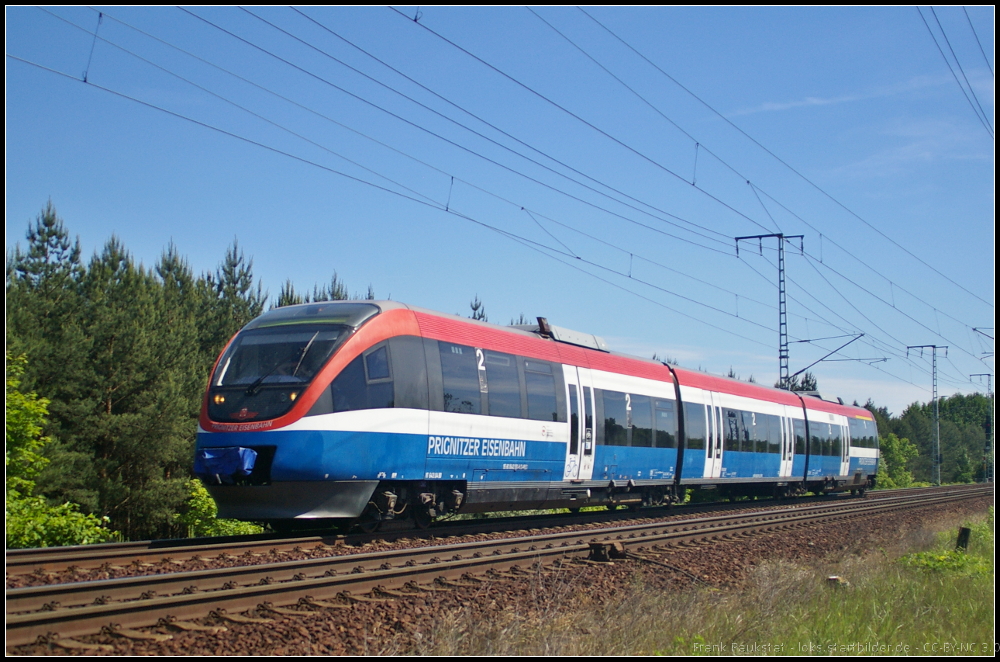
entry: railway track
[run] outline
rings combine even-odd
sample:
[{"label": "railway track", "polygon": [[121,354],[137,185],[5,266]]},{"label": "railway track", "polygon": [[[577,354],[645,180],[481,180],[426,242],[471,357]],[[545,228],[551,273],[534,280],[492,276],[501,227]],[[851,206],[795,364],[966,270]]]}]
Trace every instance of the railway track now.
[{"label": "railway track", "polygon": [[[130,566],[144,567],[177,564],[185,561],[216,558],[224,554],[231,557],[293,552],[301,548],[348,546],[360,546],[375,540],[395,541],[406,538],[427,538],[486,534],[521,529],[541,529],[572,526],[580,524],[610,524],[623,521],[685,516],[718,510],[757,509],[778,505],[784,507],[799,507],[813,503],[825,503],[831,500],[856,498],[845,494],[779,502],[752,501],[647,509],[635,512],[620,512],[507,517],[465,522],[444,522],[427,530],[404,529],[384,531],[374,534],[341,534],[316,532],[290,537],[268,534],[249,536],[111,543],[72,547],[7,550],[5,556],[7,577],[39,573],[59,574],[69,570],[112,569]],[[913,489],[879,491],[868,494],[868,498],[886,498],[916,492]],[[925,492],[955,493],[968,488],[948,486],[937,488],[918,488]]]},{"label": "railway track", "polygon": [[[69,648],[87,645],[71,638],[104,631],[132,637],[167,636],[140,632],[136,628],[159,625],[183,629],[214,627],[194,624],[193,620],[214,614],[220,622],[259,618],[238,613],[261,609],[289,613],[328,609],[347,609],[354,602],[394,600],[484,580],[530,572],[558,572],[574,563],[588,562],[588,556],[654,554],[685,543],[750,535],[763,531],[786,530],[823,522],[850,519],[992,495],[992,486],[922,491],[885,496],[877,499],[843,499],[824,504],[669,521],[650,521],[579,530],[536,532],[501,540],[458,541],[415,548],[368,551],[302,560],[270,562],[265,558],[258,565],[157,574],[7,590],[7,646],[17,646],[42,640]],[[274,547],[274,540],[249,543]]]}]

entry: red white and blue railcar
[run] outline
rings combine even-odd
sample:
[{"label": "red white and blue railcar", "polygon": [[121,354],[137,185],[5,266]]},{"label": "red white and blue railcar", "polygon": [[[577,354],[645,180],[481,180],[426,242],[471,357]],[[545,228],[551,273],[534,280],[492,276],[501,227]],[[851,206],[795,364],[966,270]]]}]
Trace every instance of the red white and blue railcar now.
[{"label": "red white and blue railcar", "polygon": [[285,523],[298,519],[356,520],[371,527],[384,520],[407,518],[422,526],[443,513],[605,505],[670,503],[688,488],[716,489],[727,495],[787,495],[809,490],[862,492],[873,486],[879,456],[874,419],[867,410],[609,352],[601,338],[551,326],[541,317],[537,326],[502,327],[388,301],[314,303],[275,309],[252,321],[233,338],[215,365],[203,405],[194,468],[217,502],[220,517]]}]

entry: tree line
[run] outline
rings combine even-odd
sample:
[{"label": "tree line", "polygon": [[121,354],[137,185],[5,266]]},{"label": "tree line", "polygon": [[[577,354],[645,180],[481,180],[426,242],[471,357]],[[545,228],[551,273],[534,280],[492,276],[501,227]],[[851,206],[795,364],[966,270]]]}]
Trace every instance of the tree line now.
[{"label": "tree line", "polygon": [[[24,478],[14,486],[14,494],[52,504],[75,504],[72,511],[95,518],[125,539],[175,537],[199,529],[187,515],[191,508],[191,468],[198,414],[210,369],[225,343],[245,324],[263,312],[270,296],[253,274],[253,264],[234,241],[215,270],[197,275],[172,243],[150,269],[135,261],[120,240],[113,236],[85,263],[78,238],[73,241],[50,201],[28,228],[26,249],[8,250],[6,268],[6,338],[8,354],[17,364],[13,390],[8,359],[7,471]],[[993,404],[982,395],[942,399],[943,481],[962,481],[977,478]],[[920,454],[907,461],[917,480],[930,480],[928,406],[914,403],[898,419],[869,402],[883,436],[891,432],[914,443]],[[12,472],[11,393],[29,394],[48,405],[43,418],[35,407],[33,423],[47,443],[15,442]],[[335,271],[330,283],[300,294],[288,280],[271,306],[349,298],[347,287]],[[486,320],[485,308],[478,297],[470,304],[473,318]],[[40,459],[24,472],[17,465],[35,456]],[[375,298],[373,287],[353,298]],[[8,479],[8,525],[11,511],[11,484]]]},{"label": "tree line", "polygon": [[[197,275],[172,243],[150,269],[136,262],[121,241],[114,236],[85,263],[78,238],[73,241],[50,201],[28,229],[26,247],[8,251],[6,267],[6,337],[8,356],[27,358],[19,369],[17,391],[39,395],[47,401],[45,467],[32,476],[32,493],[55,503],[77,503],[82,512],[107,518],[110,527],[126,539],[168,537],[186,533],[179,517],[190,495],[191,466],[198,413],[209,371],[223,346],[242,326],[263,312],[269,296],[253,273],[253,264],[234,241],[215,270]],[[348,298],[348,290],[335,272],[330,285],[314,288],[312,296],[298,294],[287,282],[274,305]],[[370,286],[366,297],[375,298]]]},{"label": "tree line", "polygon": [[[986,448],[991,438],[994,406],[993,397],[976,393],[967,395],[960,394],[939,398],[941,483],[983,482],[986,478]],[[916,483],[932,483],[933,471],[935,428],[933,403],[912,403],[898,417],[891,414],[886,407],[878,407],[870,399],[865,405],[875,416],[882,447],[882,456],[888,460],[883,467],[890,472],[897,468],[904,468]],[[905,484],[893,485],[881,480],[883,472],[880,468],[880,485],[886,487],[909,486]],[[902,459],[896,459],[893,453],[896,448],[901,449]]]}]

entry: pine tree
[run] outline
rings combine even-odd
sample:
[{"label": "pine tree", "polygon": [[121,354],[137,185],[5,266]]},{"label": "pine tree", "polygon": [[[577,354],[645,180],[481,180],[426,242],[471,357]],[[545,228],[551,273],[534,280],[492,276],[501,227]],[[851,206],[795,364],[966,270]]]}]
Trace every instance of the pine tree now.
[{"label": "pine tree", "polygon": [[783,385],[780,380],[774,384],[774,388],[783,388],[786,390],[800,392],[818,392],[818,383],[814,375],[808,371],[803,373],[800,380],[798,375],[792,376],[789,380],[787,385]]},{"label": "pine tree", "polygon": [[280,291],[277,301],[271,308],[301,304],[305,302],[304,298],[295,291],[294,285],[290,279],[287,278]]},{"label": "pine tree", "polygon": [[471,319],[487,322],[488,318],[483,304],[479,299],[477,294],[472,302],[470,302],[470,307],[472,311]]},{"label": "pine tree", "polygon": [[17,354],[26,354],[31,359],[23,379],[25,388],[45,393],[52,400],[61,400],[61,392],[72,380],[81,363],[80,348],[85,342],[79,326],[82,307],[81,286],[84,271],[79,239],[71,240],[50,200],[27,232],[28,246],[24,253],[18,245],[8,259],[6,273],[6,300],[7,308],[6,331],[7,348]]},{"label": "pine tree", "polygon": [[235,238],[233,243],[227,251],[224,259],[214,274],[205,275],[200,283],[203,300],[202,323],[205,331],[202,335],[202,352],[213,362],[231,338],[247,323],[261,314],[268,296],[259,282],[254,284],[253,259],[247,259]]},{"label": "pine tree", "polygon": [[316,285],[313,290],[312,301],[316,302],[346,300],[351,299],[346,286],[335,270],[328,286],[322,286]]}]

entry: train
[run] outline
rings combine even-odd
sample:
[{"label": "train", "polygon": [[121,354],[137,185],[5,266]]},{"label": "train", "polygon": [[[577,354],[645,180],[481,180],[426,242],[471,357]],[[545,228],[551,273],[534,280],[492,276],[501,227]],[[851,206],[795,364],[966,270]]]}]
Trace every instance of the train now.
[{"label": "train", "polygon": [[264,522],[279,530],[301,525],[346,524],[370,531],[391,520],[420,528],[451,514],[601,506],[611,509],[677,503],[690,490],[715,490],[721,497],[765,496],[786,497],[804,493],[850,492],[862,495],[875,485],[879,454],[874,416],[864,408],[612,352],[601,337],[560,327],[539,316],[536,324],[501,326],[395,302],[366,300],[311,303],[272,309],[251,321],[232,338],[217,359],[202,403],[193,469],[216,502],[219,517]]}]

